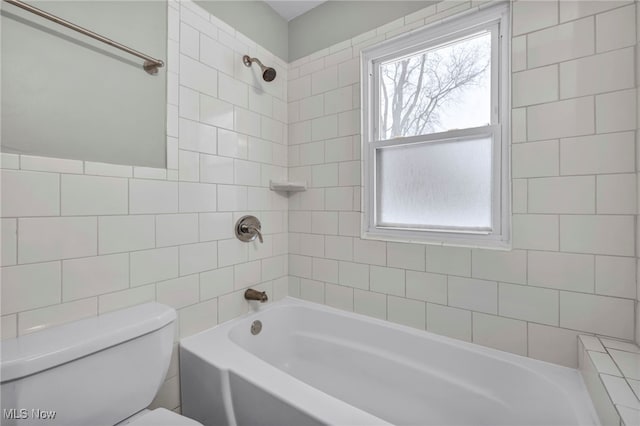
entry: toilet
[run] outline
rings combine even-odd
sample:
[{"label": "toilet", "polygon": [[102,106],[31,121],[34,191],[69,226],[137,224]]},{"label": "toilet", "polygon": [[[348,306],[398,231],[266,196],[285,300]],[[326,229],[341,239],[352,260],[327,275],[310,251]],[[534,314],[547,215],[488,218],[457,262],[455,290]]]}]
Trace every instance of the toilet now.
[{"label": "toilet", "polygon": [[79,426],[197,426],[202,424],[165,409],[147,410],[165,378],[171,357],[175,333],[176,310],[157,303],[147,303],[130,308],[50,328],[1,342],[0,379],[1,424],[5,426],[50,425]]}]

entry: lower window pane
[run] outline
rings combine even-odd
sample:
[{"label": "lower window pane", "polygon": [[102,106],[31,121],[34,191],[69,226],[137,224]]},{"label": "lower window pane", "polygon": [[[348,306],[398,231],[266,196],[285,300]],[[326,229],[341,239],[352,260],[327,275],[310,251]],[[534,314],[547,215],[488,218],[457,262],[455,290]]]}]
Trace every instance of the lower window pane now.
[{"label": "lower window pane", "polygon": [[383,226],[432,229],[436,230],[491,231],[492,138],[482,139],[425,143],[379,148],[376,153],[377,217],[377,226]]}]

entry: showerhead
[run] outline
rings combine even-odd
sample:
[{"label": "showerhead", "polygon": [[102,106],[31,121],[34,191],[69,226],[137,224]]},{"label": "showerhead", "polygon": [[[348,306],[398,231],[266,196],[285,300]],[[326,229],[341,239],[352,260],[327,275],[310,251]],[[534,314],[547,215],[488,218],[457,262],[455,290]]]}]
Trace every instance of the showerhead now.
[{"label": "showerhead", "polygon": [[247,55],[243,55],[243,62],[247,67],[251,67],[252,63],[255,62],[259,65],[262,71],[262,77],[266,82],[270,82],[274,80],[276,76],[276,70],[271,67],[265,67],[260,60],[256,58],[252,58]]}]

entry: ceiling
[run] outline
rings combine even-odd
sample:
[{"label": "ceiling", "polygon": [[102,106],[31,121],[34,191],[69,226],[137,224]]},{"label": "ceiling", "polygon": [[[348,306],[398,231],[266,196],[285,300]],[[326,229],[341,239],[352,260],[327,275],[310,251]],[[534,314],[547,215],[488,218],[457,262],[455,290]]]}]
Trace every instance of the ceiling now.
[{"label": "ceiling", "polygon": [[287,21],[289,21],[305,13],[326,1],[310,0],[300,0],[278,1],[265,0],[265,2]]}]

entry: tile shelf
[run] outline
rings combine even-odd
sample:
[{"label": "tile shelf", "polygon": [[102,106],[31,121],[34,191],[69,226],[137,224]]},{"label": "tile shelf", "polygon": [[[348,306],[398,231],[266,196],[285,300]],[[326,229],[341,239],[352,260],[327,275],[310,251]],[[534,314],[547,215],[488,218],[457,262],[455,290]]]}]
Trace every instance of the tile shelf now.
[{"label": "tile shelf", "polygon": [[306,181],[276,181],[270,180],[270,189],[274,191],[283,192],[297,192],[306,191],[307,187]]}]

